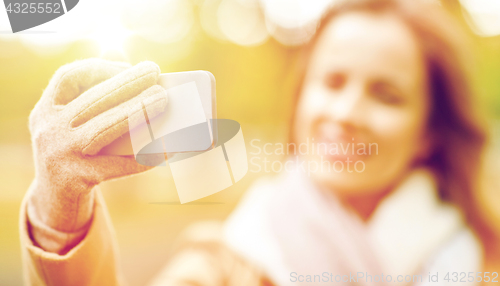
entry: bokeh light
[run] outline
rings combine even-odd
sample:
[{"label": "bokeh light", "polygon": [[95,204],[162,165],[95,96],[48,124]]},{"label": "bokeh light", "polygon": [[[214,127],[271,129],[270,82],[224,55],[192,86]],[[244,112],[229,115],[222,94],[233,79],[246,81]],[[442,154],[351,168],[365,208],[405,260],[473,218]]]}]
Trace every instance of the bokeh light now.
[{"label": "bokeh light", "polygon": [[264,16],[257,2],[258,1],[246,0],[223,0],[220,4],[217,13],[219,27],[227,38],[236,44],[245,45],[255,45],[263,43],[268,37],[267,30],[264,21]]},{"label": "bokeh light", "polygon": [[125,41],[129,38],[132,32],[124,27],[120,22],[112,18],[110,18],[108,23],[101,29],[95,32],[90,35],[90,39],[96,41],[100,48],[101,55],[106,54],[110,52],[117,52],[123,54],[125,53],[124,48]]},{"label": "bokeh light", "polygon": [[164,1],[144,0],[139,3],[134,0],[121,1],[122,13],[122,18],[127,28],[128,28],[150,41],[162,43],[170,43],[180,41],[189,33],[194,21],[194,14],[192,1],[186,0],[170,0]]},{"label": "bokeh light", "polygon": [[465,18],[468,20],[471,27],[478,35],[490,37],[491,36],[495,36],[500,34],[500,1],[494,0],[459,0],[463,6],[467,11],[471,18]]},{"label": "bokeh light", "polygon": [[298,45],[307,42],[314,33],[318,21],[324,12],[333,2],[332,0],[316,0],[312,1],[302,0],[261,0],[262,5],[265,12],[269,31],[277,40],[286,45]]},{"label": "bokeh light", "polygon": [[220,3],[223,1],[221,0],[204,0],[200,5],[200,22],[203,29],[208,35],[214,38],[222,41],[226,41],[227,39],[223,32],[221,31],[218,20],[218,17],[213,16],[217,14]]}]

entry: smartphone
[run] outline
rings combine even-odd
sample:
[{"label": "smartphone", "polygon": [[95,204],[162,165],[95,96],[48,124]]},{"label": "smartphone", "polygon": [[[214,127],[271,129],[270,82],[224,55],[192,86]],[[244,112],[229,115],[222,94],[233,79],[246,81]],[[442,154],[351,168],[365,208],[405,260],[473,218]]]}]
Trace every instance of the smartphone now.
[{"label": "smartphone", "polygon": [[209,71],[195,71],[164,73],[159,76],[158,84],[167,90],[168,103],[165,111],[153,118],[146,120],[147,108],[145,108],[144,122],[120,137],[102,149],[98,154],[105,155],[125,155],[150,154],[173,154],[177,153],[206,151],[214,148],[217,142],[217,124],[213,124],[216,118],[216,97],[215,78]]}]

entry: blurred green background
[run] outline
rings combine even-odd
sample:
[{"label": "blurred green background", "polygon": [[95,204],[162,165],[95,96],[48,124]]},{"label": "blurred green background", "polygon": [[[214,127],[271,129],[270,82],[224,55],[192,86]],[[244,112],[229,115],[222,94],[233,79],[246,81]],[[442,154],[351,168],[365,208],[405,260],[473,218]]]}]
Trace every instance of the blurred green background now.
[{"label": "blurred green background", "polygon": [[[292,98],[296,83],[296,66],[300,52],[300,46],[290,46],[269,37],[247,46],[212,36],[202,26],[200,7],[204,1],[191,1],[193,19],[189,30],[181,39],[170,42],[158,42],[137,34],[127,37],[123,43],[123,50],[118,54],[104,50],[98,41],[82,37],[60,47],[55,44],[42,53],[39,46],[20,37],[10,37],[7,30],[0,33],[0,69],[0,285],[20,285],[22,280],[20,249],[18,231],[18,214],[21,200],[34,176],[33,162],[27,123],[28,116],[54,72],[62,65],[78,59],[97,57],[124,59],[133,64],[146,60],[157,62],[163,72],[172,72],[192,70],[207,70],[213,73],[217,81],[217,110],[219,118],[229,118],[240,122],[247,144],[256,137],[263,142],[282,142],[286,140],[288,123],[291,112]],[[171,244],[180,231],[190,223],[202,219],[224,219],[231,211],[246,188],[261,174],[249,173],[240,182],[221,192],[187,205],[177,205],[178,199],[168,167],[158,167],[146,173],[101,184],[118,237],[123,271],[130,285],[145,285],[168,259]],[[490,119],[492,133],[495,138],[490,149],[490,167],[497,175],[500,168],[498,164],[500,104],[500,36],[478,37],[481,62],[480,76],[482,91],[480,98],[485,112]],[[496,204],[500,201],[498,194],[494,193],[489,203]]]}]

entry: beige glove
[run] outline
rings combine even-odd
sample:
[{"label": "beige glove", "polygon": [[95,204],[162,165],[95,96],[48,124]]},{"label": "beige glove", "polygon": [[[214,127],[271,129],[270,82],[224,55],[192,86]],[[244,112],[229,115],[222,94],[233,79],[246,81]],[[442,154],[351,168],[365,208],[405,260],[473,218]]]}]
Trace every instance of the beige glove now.
[{"label": "beige glove", "polygon": [[144,107],[148,107],[148,114],[151,118],[164,110],[167,104],[165,89],[156,84],[160,70],[158,66],[151,62],[143,62],[133,67],[127,64],[96,59],[75,62],[61,67],[55,74],[29,117],[29,128],[31,133],[36,174],[29,191],[28,207],[27,211],[33,240],[42,248],[48,251],[62,254],[71,249],[85,234],[92,217],[94,197],[94,187],[102,181],[141,172],[151,168],[138,164],[132,156],[104,156],[96,155],[99,150],[129,130],[128,121],[129,114],[142,116]]}]

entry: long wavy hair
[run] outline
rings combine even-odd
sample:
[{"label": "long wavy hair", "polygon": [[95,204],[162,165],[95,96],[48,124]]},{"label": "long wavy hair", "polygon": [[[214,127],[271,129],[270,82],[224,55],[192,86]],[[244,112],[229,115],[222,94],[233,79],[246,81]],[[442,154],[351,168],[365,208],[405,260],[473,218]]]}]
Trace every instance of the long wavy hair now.
[{"label": "long wavy hair", "polygon": [[498,236],[482,211],[478,198],[480,187],[481,171],[484,149],[488,136],[485,119],[481,117],[476,101],[477,95],[474,73],[474,51],[471,35],[455,17],[443,8],[435,4],[414,0],[349,0],[334,6],[323,17],[313,37],[303,50],[303,55],[297,64],[299,72],[291,122],[290,140],[294,140],[294,131],[295,112],[307,69],[307,63],[319,37],[328,23],[338,15],[354,11],[360,11],[374,13],[389,13],[397,16],[412,30],[419,44],[424,58],[431,98],[431,111],[428,120],[428,130],[433,138],[434,145],[429,156],[419,164],[426,166],[434,172],[438,180],[439,194],[442,200],[450,202],[461,208],[467,221],[480,239],[485,250],[486,260],[497,259],[499,254],[497,243]]}]

